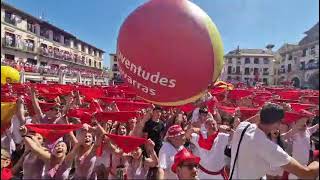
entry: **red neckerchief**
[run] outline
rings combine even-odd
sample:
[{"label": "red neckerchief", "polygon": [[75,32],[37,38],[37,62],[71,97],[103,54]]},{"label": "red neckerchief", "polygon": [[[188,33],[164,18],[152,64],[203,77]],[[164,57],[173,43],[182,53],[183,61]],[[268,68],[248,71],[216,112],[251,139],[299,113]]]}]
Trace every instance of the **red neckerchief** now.
[{"label": "red neckerchief", "polygon": [[218,134],[218,132],[213,133],[211,136],[207,137],[207,139],[204,139],[201,133],[199,133],[199,138],[198,143],[200,147],[207,150],[211,150],[213,146],[214,141]]},{"label": "red neckerchief", "polygon": [[12,178],[12,175],[11,168],[2,168],[1,173],[1,179],[4,180],[8,180]]}]

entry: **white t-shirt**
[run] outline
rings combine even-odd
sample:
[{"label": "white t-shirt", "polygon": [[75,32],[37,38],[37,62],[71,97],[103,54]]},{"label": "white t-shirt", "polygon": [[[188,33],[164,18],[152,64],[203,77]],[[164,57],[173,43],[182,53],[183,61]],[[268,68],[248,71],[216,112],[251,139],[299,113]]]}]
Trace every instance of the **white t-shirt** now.
[{"label": "white t-shirt", "polygon": [[232,146],[231,156],[231,160],[230,175],[232,170],[237,148],[240,138],[242,132],[245,127],[249,124],[250,126],[246,131],[242,140],[239,151],[237,160],[232,178],[233,179],[258,179],[266,175],[268,171],[272,167],[279,167],[287,164],[290,162],[291,158],[281,147],[274,143],[267,137],[263,131],[258,128],[256,124],[251,124],[249,122],[241,122],[234,133],[231,146]]},{"label": "white t-shirt", "polygon": [[[201,157],[200,163],[203,167],[210,171],[215,172],[219,171],[226,165],[224,151],[227,145],[228,145],[228,141],[229,135],[224,133],[219,133],[215,139],[213,145],[213,147],[209,150],[201,148],[198,143],[199,137],[199,135],[195,133],[192,134],[191,142],[197,147],[199,153],[200,159]],[[224,178],[220,175],[211,175],[207,174],[200,170],[199,171],[199,178],[202,179],[222,179]]]},{"label": "white t-shirt", "polygon": [[178,151],[182,150],[184,147],[185,146],[181,146],[177,149],[167,142],[164,142],[159,152],[159,167],[163,169],[164,169],[164,179],[177,179],[177,175],[173,172],[172,173],[171,168],[174,162],[174,157]]},{"label": "white t-shirt", "polygon": [[[309,160],[309,151],[311,147],[310,146],[310,139],[311,135],[318,129],[314,129],[314,132],[312,132],[308,129],[307,129],[303,132],[299,132],[293,135],[292,140],[292,157],[297,160],[297,161],[303,165],[307,165]],[[292,179],[298,179],[298,177],[292,174],[289,174],[289,178]]]}]

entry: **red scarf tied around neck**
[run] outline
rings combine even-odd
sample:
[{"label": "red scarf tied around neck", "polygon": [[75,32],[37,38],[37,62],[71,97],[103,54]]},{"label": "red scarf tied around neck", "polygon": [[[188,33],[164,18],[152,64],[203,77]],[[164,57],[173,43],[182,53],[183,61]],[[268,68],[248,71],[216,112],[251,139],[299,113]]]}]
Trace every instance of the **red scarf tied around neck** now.
[{"label": "red scarf tied around neck", "polygon": [[218,132],[216,132],[214,133],[206,139],[205,140],[201,133],[199,134],[199,138],[198,143],[200,147],[207,150],[211,150],[213,146],[214,141],[218,134]]}]

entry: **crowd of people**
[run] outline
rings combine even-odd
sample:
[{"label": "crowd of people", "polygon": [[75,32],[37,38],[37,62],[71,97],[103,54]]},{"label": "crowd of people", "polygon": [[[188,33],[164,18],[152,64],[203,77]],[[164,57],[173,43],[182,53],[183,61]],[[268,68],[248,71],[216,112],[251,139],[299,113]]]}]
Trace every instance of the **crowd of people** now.
[{"label": "crowd of people", "polygon": [[[314,90],[302,90],[287,86],[267,87],[258,84],[254,87],[248,87],[243,84],[233,87],[218,83],[209,87],[207,93],[195,102],[179,106],[160,106],[149,103],[138,97],[130,87],[124,85],[118,86],[97,86],[46,84],[7,84],[1,86],[1,103],[16,103],[12,118],[1,120],[1,179],[145,179],[299,179],[316,179],[319,175],[319,143],[317,138],[312,138],[319,135],[319,92]],[[2,109],[2,113],[11,113]]]},{"label": "crowd of people", "polygon": [[59,66],[39,65],[35,65],[31,63],[25,62],[20,62],[22,61],[17,62],[12,60],[7,59],[3,59],[1,63],[1,65],[10,66],[15,68],[21,71],[22,70],[26,72],[39,73],[42,75],[51,75],[58,76],[61,71],[68,76],[75,77],[79,75],[79,72],[82,77],[91,77],[94,75],[96,79],[97,78],[102,78],[107,76],[107,72],[99,72],[85,68],[82,69],[80,68],[65,66]]}]

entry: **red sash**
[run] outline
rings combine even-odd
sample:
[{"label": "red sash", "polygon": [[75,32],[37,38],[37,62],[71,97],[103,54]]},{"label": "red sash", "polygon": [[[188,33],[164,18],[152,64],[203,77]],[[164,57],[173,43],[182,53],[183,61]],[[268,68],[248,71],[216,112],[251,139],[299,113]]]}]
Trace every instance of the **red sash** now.
[{"label": "red sash", "polygon": [[228,176],[226,172],[225,168],[223,168],[219,171],[217,172],[213,172],[208,170],[203,167],[204,166],[199,165],[200,170],[201,170],[205,173],[211,175],[220,175],[222,176],[224,180],[228,180]]},{"label": "red sash", "polygon": [[199,138],[198,143],[200,147],[207,150],[211,150],[213,146],[213,143],[218,134],[218,132],[216,132],[214,133],[206,139],[205,140],[200,132],[199,134]]}]

